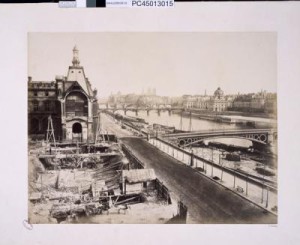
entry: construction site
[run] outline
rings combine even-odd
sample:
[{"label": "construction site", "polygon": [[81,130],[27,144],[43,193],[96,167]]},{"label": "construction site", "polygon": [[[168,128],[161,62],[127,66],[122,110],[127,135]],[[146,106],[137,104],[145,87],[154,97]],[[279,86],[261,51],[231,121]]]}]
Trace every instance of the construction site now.
[{"label": "construction site", "polygon": [[[155,113],[146,113],[144,118],[137,117],[138,111],[135,107],[136,116],[122,115],[106,104],[105,109],[101,108],[97,98],[98,89],[92,87],[79,58],[79,50],[75,44],[73,51],[72,64],[68,67],[67,76],[59,75],[49,81],[34,80],[28,76],[28,208],[28,220],[30,224],[67,223],[114,223],[118,224],[125,223],[148,224],[181,223],[277,223],[277,203],[276,172],[269,169],[265,163],[261,163],[261,155],[255,155],[259,163],[248,162],[234,163],[240,159],[240,153],[226,153],[226,157],[221,154],[221,150],[210,149],[202,144],[194,145],[192,149],[186,141],[175,138],[177,133],[188,135],[198,133],[192,130],[192,117],[186,118],[166,111],[167,117],[159,110]],[[215,128],[221,128],[222,135],[224,124],[214,123],[198,119],[196,123],[211,134]],[[238,169],[239,165],[250,166],[251,173]],[[183,131],[183,122],[188,123],[188,132]],[[174,125],[175,121],[180,123],[179,130]],[[269,131],[261,137],[267,140]],[[214,148],[222,148],[220,144]],[[261,176],[256,176],[255,170]],[[229,157],[237,159],[223,159]],[[189,135],[187,141],[192,139]]]},{"label": "construction site", "polygon": [[168,189],[157,177],[153,169],[144,168],[143,163],[136,159],[128,147],[118,141],[117,136],[102,130],[100,120],[94,143],[72,142],[56,142],[51,116],[49,115],[46,141],[29,141],[29,222],[33,224],[58,223],[164,223],[172,222],[179,223],[186,223],[187,208],[181,203],[176,201]]},{"label": "construction site", "polygon": [[85,74],[84,67],[80,64],[79,51],[76,44],[73,49],[72,65],[68,67],[67,75],[57,75],[53,81],[34,81],[28,76],[28,174],[29,207],[28,214],[28,219],[31,224],[62,223],[152,223],[185,222],[187,211],[183,204],[172,198],[169,190],[156,176],[156,174],[152,168],[145,168],[142,163],[135,158],[127,147],[119,140],[122,135],[110,130],[108,125],[102,125],[97,96],[97,89],[92,87],[91,83]]}]

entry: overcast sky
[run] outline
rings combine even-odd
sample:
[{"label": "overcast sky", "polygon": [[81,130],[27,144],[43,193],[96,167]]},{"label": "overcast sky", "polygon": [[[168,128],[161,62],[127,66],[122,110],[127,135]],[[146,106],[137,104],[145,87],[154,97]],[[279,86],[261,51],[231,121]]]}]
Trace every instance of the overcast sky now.
[{"label": "overcast sky", "polygon": [[276,92],[277,86],[277,56],[276,52],[277,42],[275,33],[140,33],[29,33],[28,38],[28,75],[33,77],[33,81],[49,81],[54,80],[56,75],[67,75],[68,66],[72,64],[72,49],[76,43],[79,50],[79,58],[87,76],[91,81],[93,88],[97,88],[99,98],[106,97],[119,91],[123,93],[140,93],[148,88],[156,88],[157,95],[178,96],[184,94],[204,94],[205,89],[211,95],[220,86],[226,94],[256,92],[263,89],[272,92]]}]

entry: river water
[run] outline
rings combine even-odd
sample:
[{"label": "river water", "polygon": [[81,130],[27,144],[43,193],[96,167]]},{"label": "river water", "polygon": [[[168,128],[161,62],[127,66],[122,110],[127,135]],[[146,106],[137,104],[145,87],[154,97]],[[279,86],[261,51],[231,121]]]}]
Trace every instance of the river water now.
[{"label": "river water", "polygon": [[[134,111],[127,111],[126,115],[136,117],[143,118],[147,123],[151,124],[155,123],[174,127],[179,130],[189,131],[190,119],[189,117],[182,117],[182,128],[180,127],[181,115],[173,113],[171,115],[166,111],[159,114],[155,111],[150,111],[148,116],[146,111],[139,111],[137,117]],[[221,123],[196,118],[192,118],[191,121],[192,127],[192,131],[209,130],[216,130],[237,129],[248,128],[244,125],[240,125]],[[124,111],[118,111],[119,114],[124,115]]]},{"label": "river water", "polygon": [[[192,132],[193,131],[210,130],[212,131],[217,130],[240,129],[244,129],[251,128],[243,124],[244,125],[238,124],[232,124],[216,122],[197,118],[193,117],[185,116],[182,117],[182,124],[181,121],[181,114],[172,113],[171,115],[166,111],[162,111],[159,115],[157,111],[150,111],[148,116],[147,111],[139,111],[137,116],[134,111],[127,111],[126,115],[129,116],[143,118],[147,123],[151,124],[155,123],[164,125],[174,127],[179,130],[190,131],[190,123]],[[248,147],[252,145],[251,141],[244,139],[221,138],[219,139],[214,139],[215,142],[219,142],[221,143],[234,145]],[[266,127],[270,127],[269,121],[264,119],[260,120],[260,118],[254,118],[261,123],[266,124]],[[124,115],[124,111],[118,111],[119,114]]]}]

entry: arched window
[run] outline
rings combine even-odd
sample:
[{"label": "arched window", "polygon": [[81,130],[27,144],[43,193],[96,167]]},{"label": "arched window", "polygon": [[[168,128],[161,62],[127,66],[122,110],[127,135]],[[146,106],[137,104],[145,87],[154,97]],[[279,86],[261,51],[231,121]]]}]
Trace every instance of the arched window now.
[{"label": "arched window", "polygon": [[85,95],[79,92],[73,92],[68,95],[66,99],[66,116],[87,116],[88,114],[88,101]]}]

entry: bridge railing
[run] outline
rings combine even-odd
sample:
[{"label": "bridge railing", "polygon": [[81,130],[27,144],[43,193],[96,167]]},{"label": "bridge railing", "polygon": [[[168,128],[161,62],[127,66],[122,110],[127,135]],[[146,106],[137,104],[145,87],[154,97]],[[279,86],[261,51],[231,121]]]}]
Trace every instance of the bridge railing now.
[{"label": "bridge railing", "polygon": [[185,108],[179,107],[110,107],[108,108],[99,108],[100,111],[111,110],[185,110]]},{"label": "bridge railing", "polygon": [[187,136],[191,135],[208,134],[214,134],[218,133],[222,134],[233,133],[270,133],[274,133],[274,130],[270,129],[244,129],[240,130],[232,129],[228,129],[224,130],[206,130],[196,131],[181,133],[172,133],[164,135],[167,137],[174,136],[182,136],[187,135]]},{"label": "bridge railing", "polygon": [[181,148],[161,138],[157,137],[153,138],[161,142],[166,145],[173,148],[178,151],[184,154],[189,156],[190,158],[193,157],[193,158],[210,165],[213,166],[213,167],[221,170],[239,178],[262,188],[268,188],[273,192],[277,194],[277,188],[274,187],[265,183],[263,183],[251,178],[247,175],[233,170],[221,165],[215,163],[206,159],[196,155]]}]

